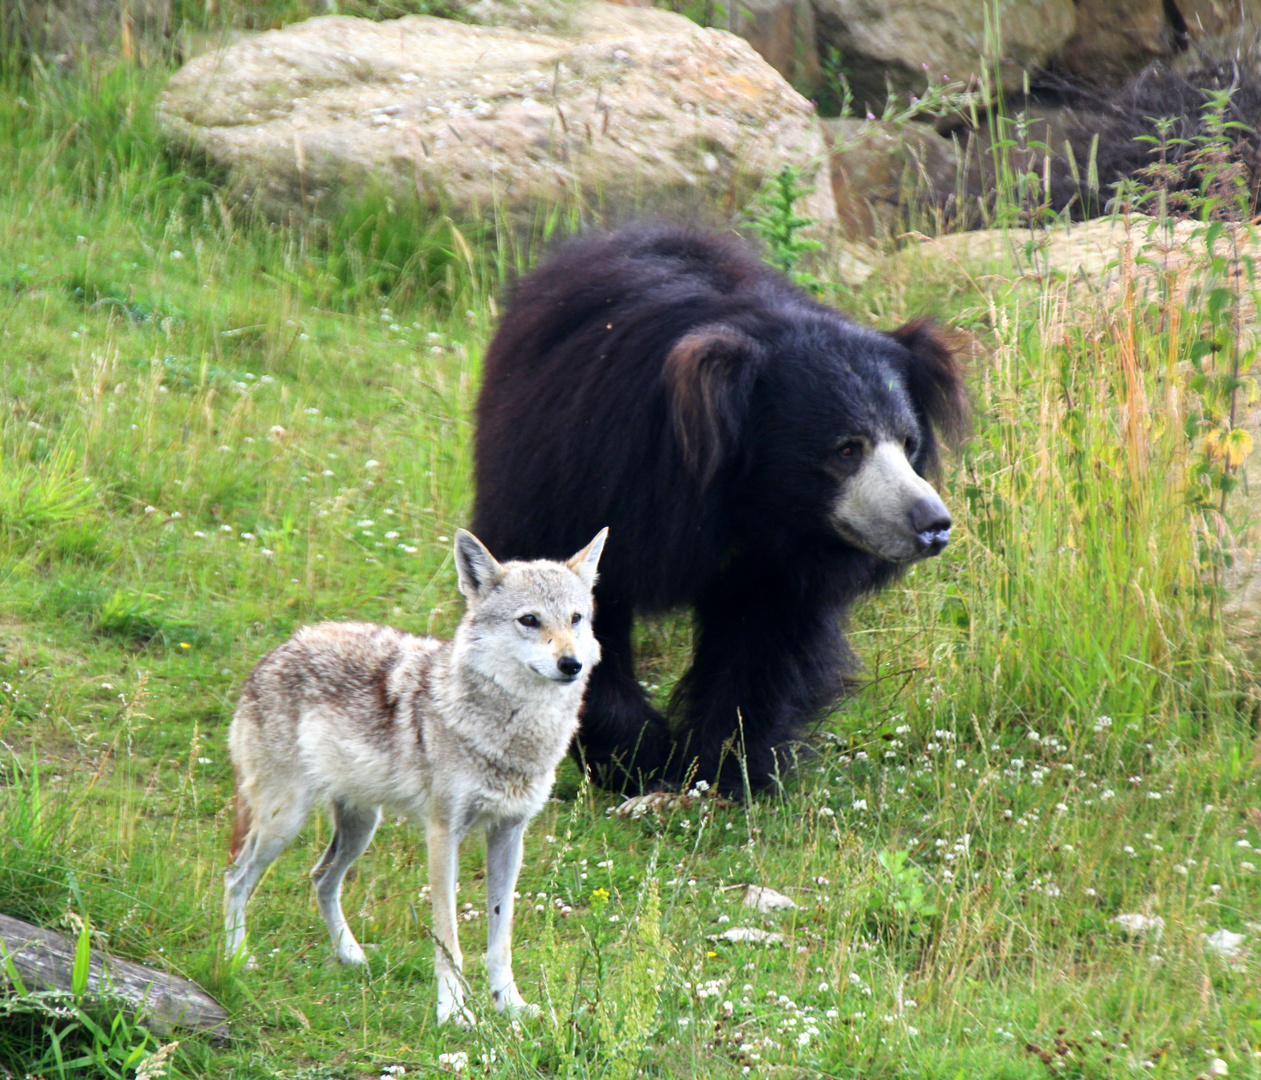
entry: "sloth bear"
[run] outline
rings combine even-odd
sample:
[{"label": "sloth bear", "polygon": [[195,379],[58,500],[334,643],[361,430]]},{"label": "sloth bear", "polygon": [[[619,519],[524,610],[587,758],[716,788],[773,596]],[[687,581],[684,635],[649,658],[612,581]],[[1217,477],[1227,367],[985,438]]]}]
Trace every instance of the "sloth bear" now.
[{"label": "sloth bear", "polygon": [[[485,359],[476,416],[474,532],[502,559],[564,557],[606,524],[610,530],[597,587],[595,625],[604,658],[590,676],[576,752],[603,786],[626,791],[700,778],[734,794],[769,785],[802,727],[838,697],[849,656],[840,625],[853,600],[890,582],[902,566],[939,553],[949,541],[951,515],[923,475],[936,465],[939,434],[960,428],[966,408],[960,364],[928,324],[914,321],[888,334],[857,325],[811,297],[733,236],[651,220],[571,240],[517,283]],[[694,611],[694,656],[674,693],[666,722],[634,677],[632,617],[682,607]]]}]

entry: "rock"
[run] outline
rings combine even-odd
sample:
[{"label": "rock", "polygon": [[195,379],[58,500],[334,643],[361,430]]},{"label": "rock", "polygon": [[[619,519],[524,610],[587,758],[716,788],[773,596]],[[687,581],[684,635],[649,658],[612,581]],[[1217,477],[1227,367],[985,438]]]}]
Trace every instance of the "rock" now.
[{"label": "rock", "polygon": [[717,942],[771,944],[778,943],[784,941],[784,934],[777,932],[772,932],[753,927],[732,927],[718,935],[709,935],[709,940]]},{"label": "rock", "polygon": [[802,211],[828,229],[836,219],[824,176],[818,180],[824,148],[811,106],[740,38],[667,12],[594,3],[578,11],[570,36],[482,27],[419,15],[381,23],[331,15],[260,34],[189,62],[172,78],[159,103],[159,119],[172,141],[226,172],[230,190],[276,219],[332,212],[371,188],[467,220],[503,214],[517,225],[531,225],[539,209],[577,203],[737,214],[763,180],[786,164],[798,165],[817,192]]},{"label": "rock", "polygon": [[902,229],[905,210],[916,203],[942,206],[958,191],[959,163],[954,142],[937,134],[933,128],[913,123],[902,125],[844,118],[820,121],[829,148],[832,188],[841,235],[850,240],[883,239]]},{"label": "rock", "polygon": [[1241,53],[1255,51],[1258,31],[1261,27],[1261,0],[1110,0],[1078,0],[1075,32],[1054,59],[1053,67],[1074,79],[1103,86],[1116,86],[1154,61],[1170,61],[1179,56],[1196,65],[1234,59]]},{"label": "rock", "polygon": [[1205,936],[1204,941],[1206,948],[1228,961],[1236,960],[1243,954],[1246,938],[1243,934],[1222,929],[1213,932]]},{"label": "rock", "polygon": [[1194,41],[1199,42],[1241,29],[1255,33],[1261,26],[1261,0],[1177,0],[1177,5],[1188,34]]},{"label": "rock", "polygon": [[448,14],[462,22],[486,26],[503,26],[517,29],[550,32],[563,32],[570,27],[576,8],[574,0],[453,0],[443,6],[444,14]]},{"label": "rock", "polygon": [[1129,937],[1137,939],[1146,939],[1158,944],[1162,937],[1165,923],[1161,916],[1149,916],[1135,913],[1133,914],[1121,914],[1110,921],[1116,925]]},{"label": "rock", "polygon": [[768,912],[786,910],[796,910],[799,906],[787,896],[768,887],[749,885],[743,899],[744,906],[760,912]]},{"label": "rock", "polygon": [[839,240],[830,246],[829,252],[841,280],[851,287],[859,286],[869,279],[875,271],[875,265],[880,261],[881,255],[877,249],[860,241]]},{"label": "rock", "polygon": [[738,6],[739,16],[734,30],[751,44],[760,55],[796,87],[811,89],[817,87],[821,74],[816,42],[814,11],[809,0],[741,0]]},{"label": "rock", "polygon": [[[979,80],[987,50],[986,22],[991,0],[884,0],[814,0],[820,56],[834,49],[841,58],[853,90],[856,108],[879,113],[886,97],[886,80],[896,94],[921,93],[930,79]],[[1043,66],[1074,33],[1074,0],[1003,0],[999,5],[1003,85],[1012,91],[1021,88],[1025,71]]]},{"label": "rock", "polygon": [[[1048,229],[993,229],[951,234],[925,240],[918,250],[924,254],[942,256],[951,261],[1008,264],[1000,270],[1029,273],[1041,277],[1056,275],[1086,284],[1093,294],[1115,291],[1128,282],[1145,301],[1157,299],[1161,275],[1174,274],[1180,296],[1185,296],[1197,269],[1205,266],[1209,257],[1205,244],[1205,224],[1191,219],[1172,220],[1164,224],[1149,215],[1133,214],[1126,217],[1106,218],[1061,225]],[[1221,256],[1236,244],[1244,260],[1261,259],[1261,244],[1250,235],[1250,227],[1230,228],[1216,239],[1215,254]],[[1254,316],[1246,286],[1237,285],[1244,296],[1245,330],[1253,324]],[[1243,280],[1241,269],[1233,271],[1237,283]]]},{"label": "rock", "polygon": [[1075,31],[1056,58],[1057,65],[1072,76],[1091,82],[1117,82],[1156,59],[1172,56],[1176,42],[1176,30],[1167,17],[1165,0],[1078,0]]}]

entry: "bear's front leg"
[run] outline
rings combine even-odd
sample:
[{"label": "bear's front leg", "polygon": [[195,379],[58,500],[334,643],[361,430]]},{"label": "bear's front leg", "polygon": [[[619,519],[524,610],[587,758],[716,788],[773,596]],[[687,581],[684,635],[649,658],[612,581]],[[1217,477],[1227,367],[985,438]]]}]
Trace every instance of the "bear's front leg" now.
[{"label": "bear's front leg", "polygon": [[757,575],[751,567],[738,565],[710,588],[697,604],[693,665],[677,686],[673,706],[680,718],[673,769],[678,780],[705,779],[726,795],[743,795],[746,781],[753,792],[767,787],[780,770],[784,751],[789,750],[803,727],[840,696],[843,670],[848,654],[840,629],[841,605],[823,592],[816,593],[785,576]]},{"label": "bear's front leg", "polygon": [[629,606],[602,598],[598,602],[594,629],[601,646],[601,661],[592,671],[583,701],[580,729],[572,751],[579,762],[590,768],[595,782],[605,789],[630,794],[639,793],[664,779],[671,751],[671,738],[663,716],[653,708],[634,674],[631,638],[632,612]]}]

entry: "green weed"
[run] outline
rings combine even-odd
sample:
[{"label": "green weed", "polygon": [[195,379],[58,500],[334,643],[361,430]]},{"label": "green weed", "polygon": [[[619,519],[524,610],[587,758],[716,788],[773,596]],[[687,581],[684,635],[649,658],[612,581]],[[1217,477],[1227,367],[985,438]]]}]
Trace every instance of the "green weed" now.
[{"label": "green weed", "polygon": [[801,184],[801,169],[786,164],[776,175],[768,179],[756,196],[747,217],[749,230],[765,243],[768,260],[799,284],[816,291],[821,283],[813,274],[797,269],[803,257],[821,248],[822,244],[808,235],[808,230],[818,224],[816,219],[800,216],[795,205],[815,189]]}]

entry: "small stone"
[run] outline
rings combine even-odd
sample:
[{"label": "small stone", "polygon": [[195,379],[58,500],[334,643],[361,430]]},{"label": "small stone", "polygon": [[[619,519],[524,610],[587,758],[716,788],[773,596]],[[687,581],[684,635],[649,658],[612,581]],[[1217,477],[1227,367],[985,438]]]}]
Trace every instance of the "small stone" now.
[{"label": "small stone", "polygon": [[1134,913],[1120,915],[1111,920],[1116,925],[1128,936],[1135,938],[1149,938],[1154,942],[1159,942],[1162,937],[1165,923],[1161,916],[1150,916]]},{"label": "small stone", "polygon": [[745,906],[761,912],[766,912],[784,910],[795,910],[799,906],[787,896],[768,887],[753,885],[749,885],[744,895],[743,902]]},{"label": "small stone", "polygon": [[1234,960],[1241,955],[1246,939],[1245,935],[1222,929],[1209,934],[1203,939],[1207,948],[1227,960]]},{"label": "small stone", "polygon": [[773,944],[784,941],[784,934],[777,932],[772,932],[753,927],[731,927],[719,935],[709,935],[709,940],[717,942]]}]

